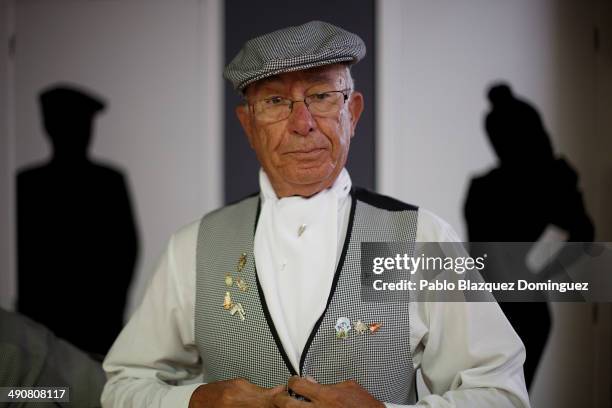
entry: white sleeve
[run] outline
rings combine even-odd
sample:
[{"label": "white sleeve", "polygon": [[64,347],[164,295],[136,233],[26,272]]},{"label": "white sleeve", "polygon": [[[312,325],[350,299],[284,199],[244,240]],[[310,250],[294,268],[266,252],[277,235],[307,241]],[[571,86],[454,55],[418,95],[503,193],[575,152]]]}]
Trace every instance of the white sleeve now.
[{"label": "white sleeve", "polygon": [[194,328],[195,278],[195,253],[198,225],[196,221],[184,228],[171,237],[166,251],[161,258],[142,302],[111,348],[103,364],[108,378],[101,397],[102,407],[187,407],[192,393],[201,384],[177,385],[184,381],[194,378],[201,373],[201,364],[195,342]]},{"label": "white sleeve", "polygon": [[[420,368],[425,384],[432,393],[419,399],[415,407],[448,408],[530,407],[522,368],[525,357],[524,346],[496,302],[471,303],[467,302],[416,302],[411,305],[411,345],[415,369]],[[457,235],[447,223],[426,210],[419,210],[419,222],[417,230],[417,242],[431,242],[459,241]],[[388,403],[387,408],[406,407]]]}]

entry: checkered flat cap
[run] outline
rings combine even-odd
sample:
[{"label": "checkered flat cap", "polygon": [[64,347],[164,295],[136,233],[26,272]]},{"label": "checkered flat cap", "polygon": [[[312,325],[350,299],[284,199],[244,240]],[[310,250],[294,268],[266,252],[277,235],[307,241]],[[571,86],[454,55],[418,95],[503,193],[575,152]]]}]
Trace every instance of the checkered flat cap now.
[{"label": "checkered flat cap", "polygon": [[362,39],[357,35],[331,24],[320,21],[312,21],[302,25],[289,27],[254,38],[246,42],[241,50],[225,68],[223,76],[230,81],[235,89],[242,92],[246,86],[256,81],[281,73],[302,70],[325,65],[344,62],[352,64],[358,62],[365,56],[366,48]]}]

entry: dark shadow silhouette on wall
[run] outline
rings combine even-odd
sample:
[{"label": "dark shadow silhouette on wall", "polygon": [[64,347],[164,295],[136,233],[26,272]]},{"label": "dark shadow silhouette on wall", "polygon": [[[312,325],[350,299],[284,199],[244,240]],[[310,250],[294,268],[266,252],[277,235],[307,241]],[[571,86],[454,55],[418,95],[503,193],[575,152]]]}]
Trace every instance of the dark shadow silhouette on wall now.
[{"label": "dark shadow silhouette on wall", "polygon": [[[487,95],[492,107],[485,120],[485,127],[491,144],[499,160],[499,165],[485,175],[472,179],[465,204],[464,211],[470,242],[537,242],[549,226],[554,226],[566,232],[568,241],[591,242],[594,237],[594,227],[586,212],[578,185],[578,175],[565,159],[555,157],[550,140],[538,112],[528,103],[515,97],[508,85],[500,84],[490,88]],[[514,328],[525,344],[527,355],[524,368],[527,387],[531,385],[549,335],[551,324],[551,317],[548,304],[544,302],[528,303],[499,303]]]},{"label": "dark shadow silhouette on wall", "polygon": [[130,198],[123,175],[119,171],[92,161],[87,154],[91,143],[94,118],[105,106],[103,101],[78,88],[60,85],[48,88],[39,94],[44,127],[52,147],[52,157],[47,163],[20,171],[17,178],[18,248],[18,310],[81,349],[95,355],[104,356],[121,330],[128,289],[133,275],[138,249],[137,233]]}]

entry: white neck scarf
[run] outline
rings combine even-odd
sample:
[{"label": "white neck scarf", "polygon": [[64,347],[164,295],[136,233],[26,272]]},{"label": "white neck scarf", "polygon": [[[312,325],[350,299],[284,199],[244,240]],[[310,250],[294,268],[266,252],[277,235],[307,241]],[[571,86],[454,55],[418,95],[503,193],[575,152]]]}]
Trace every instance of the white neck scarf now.
[{"label": "white neck scarf", "polygon": [[294,196],[279,199],[264,171],[260,170],[259,180],[260,184],[262,204],[254,240],[254,254],[258,275],[272,319],[287,354],[297,371],[302,350],[313,327],[323,311],[330,291],[338,255],[340,230],[339,210],[344,202],[349,199],[351,181],[347,171],[343,169],[331,188],[322,191],[309,198]]}]

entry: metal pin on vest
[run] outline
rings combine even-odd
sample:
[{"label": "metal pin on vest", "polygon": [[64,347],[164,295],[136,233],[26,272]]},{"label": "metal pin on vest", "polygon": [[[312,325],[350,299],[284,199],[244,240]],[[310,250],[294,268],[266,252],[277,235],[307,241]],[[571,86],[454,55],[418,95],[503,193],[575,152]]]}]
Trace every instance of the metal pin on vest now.
[{"label": "metal pin on vest", "polygon": [[[238,316],[242,322],[245,320],[245,310],[240,302],[234,303],[231,296],[231,292],[226,290],[224,298],[223,308],[229,311],[232,316]],[[224,280],[225,284],[230,290],[235,282],[237,287],[240,291],[245,292],[248,290],[248,285],[242,277],[237,275],[235,280],[231,273],[226,273]],[[236,268],[238,274],[240,274],[246,265],[247,261],[247,254],[243,252],[239,257]]]},{"label": "metal pin on vest", "polygon": [[354,328],[357,333],[362,334],[366,333],[369,329],[367,325],[360,320],[358,320],[358,321],[354,323]]}]

